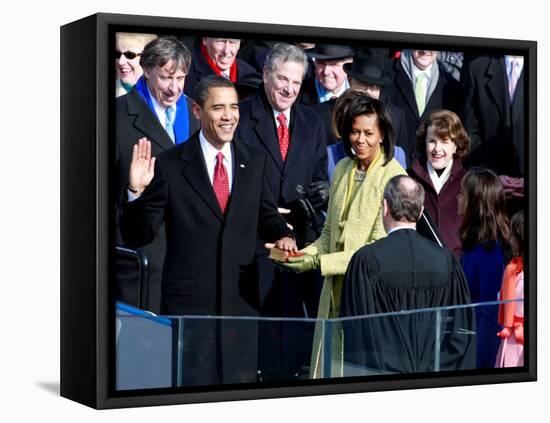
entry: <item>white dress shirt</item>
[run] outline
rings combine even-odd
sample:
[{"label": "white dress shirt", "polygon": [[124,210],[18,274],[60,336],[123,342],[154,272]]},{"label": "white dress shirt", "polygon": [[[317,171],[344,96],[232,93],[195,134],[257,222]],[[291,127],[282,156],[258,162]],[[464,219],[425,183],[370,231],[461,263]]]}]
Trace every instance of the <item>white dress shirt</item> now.
[{"label": "white dress shirt", "polygon": [[412,69],[413,75],[413,81],[416,81],[417,77],[420,73],[424,73],[427,77],[423,79],[423,86],[424,92],[427,96],[428,90],[428,85],[430,80],[432,76],[433,63],[426,68],[425,70],[421,70],[413,63]]},{"label": "white dress shirt", "polygon": [[276,111],[275,109],[272,109],[275,121],[276,127],[277,129],[280,125],[280,123],[277,118],[279,114],[283,113],[285,115],[287,124],[287,127],[290,128],[290,117],[291,113],[290,112],[290,107],[289,109],[283,112]]},{"label": "white dress shirt", "polygon": [[[167,108],[159,104],[155,98],[152,94],[149,89],[149,87],[147,87],[155,112],[163,128],[166,128],[166,110]],[[176,116],[177,112],[177,107],[175,103],[172,107],[174,111],[174,116]]]},{"label": "white dress shirt", "polygon": [[232,151],[230,142],[225,143],[221,150],[216,149],[213,145],[208,142],[204,135],[202,129],[199,134],[200,145],[202,150],[206,165],[209,178],[212,185],[213,185],[214,173],[217,162],[217,153],[222,152],[224,156],[223,163],[226,169],[228,176],[230,194],[232,190],[233,174],[233,166]]}]

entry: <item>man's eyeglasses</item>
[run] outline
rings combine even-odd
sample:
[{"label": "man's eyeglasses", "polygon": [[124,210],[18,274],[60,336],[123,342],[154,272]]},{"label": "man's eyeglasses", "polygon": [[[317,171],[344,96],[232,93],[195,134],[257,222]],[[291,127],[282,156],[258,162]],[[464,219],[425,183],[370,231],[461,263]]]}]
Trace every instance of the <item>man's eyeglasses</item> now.
[{"label": "man's eyeglasses", "polygon": [[115,53],[115,57],[117,60],[120,59],[121,55],[124,55],[128,60],[132,60],[138,56],[140,56],[140,53],[136,53],[131,51],[127,51],[123,52],[116,51]]}]

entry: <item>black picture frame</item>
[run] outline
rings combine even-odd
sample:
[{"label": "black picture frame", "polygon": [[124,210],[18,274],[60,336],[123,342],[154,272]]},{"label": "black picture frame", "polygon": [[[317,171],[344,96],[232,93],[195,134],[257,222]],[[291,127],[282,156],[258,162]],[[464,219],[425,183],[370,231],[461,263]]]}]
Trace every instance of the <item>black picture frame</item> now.
[{"label": "black picture frame", "polygon": [[[512,40],[308,27],[112,14],[96,14],[61,27],[61,392],[62,396],[97,409],[311,395],[530,381],[537,379],[536,258],[537,217],[536,176],[537,46],[535,42]],[[501,369],[497,371],[472,371],[418,375],[400,375],[391,377],[353,380],[324,379],[300,385],[238,387],[216,387],[195,392],[177,392],[161,389],[137,392],[115,392],[112,388],[114,324],[112,289],[109,285],[112,256],[110,252],[113,241],[109,186],[113,172],[111,158],[112,150],[113,100],[112,84],[114,71],[110,56],[113,32],[125,28],[140,32],[171,33],[188,31],[232,35],[236,38],[258,38],[262,35],[280,39],[300,38],[327,41],[366,41],[382,46],[397,45],[416,48],[505,50],[525,56],[526,96],[526,183],[528,243],[526,247],[526,330],[526,364],[523,368]]]}]

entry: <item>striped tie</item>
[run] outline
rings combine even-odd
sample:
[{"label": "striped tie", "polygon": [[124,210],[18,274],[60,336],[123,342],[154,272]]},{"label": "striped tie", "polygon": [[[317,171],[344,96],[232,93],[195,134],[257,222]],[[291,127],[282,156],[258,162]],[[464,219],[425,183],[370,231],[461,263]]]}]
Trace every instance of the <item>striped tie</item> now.
[{"label": "striped tie", "polygon": [[519,77],[519,64],[517,60],[511,60],[510,64],[510,68],[508,80],[508,91],[511,104],[513,101],[516,88]]},{"label": "striped tie", "polygon": [[173,142],[175,141],[174,126],[175,112],[173,108],[174,107],[170,107],[165,110],[166,117],[166,122],[165,129],[167,133]]}]

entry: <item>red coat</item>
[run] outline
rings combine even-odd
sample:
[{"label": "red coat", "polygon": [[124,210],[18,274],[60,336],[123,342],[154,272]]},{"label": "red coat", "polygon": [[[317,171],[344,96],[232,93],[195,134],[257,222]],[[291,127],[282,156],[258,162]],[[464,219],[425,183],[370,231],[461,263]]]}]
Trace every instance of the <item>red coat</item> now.
[{"label": "red coat", "polygon": [[459,234],[459,228],[462,222],[462,217],[458,215],[458,201],[457,197],[460,190],[461,181],[466,172],[459,160],[453,160],[451,171],[449,178],[438,195],[436,191],[427,170],[425,158],[423,161],[416,160],[408,171],[409,175],[419,182],[425,188],[425,198],[424,205],[440,232],[445,244],[453,253],[458,259],[461,252],[461,240]]}]

